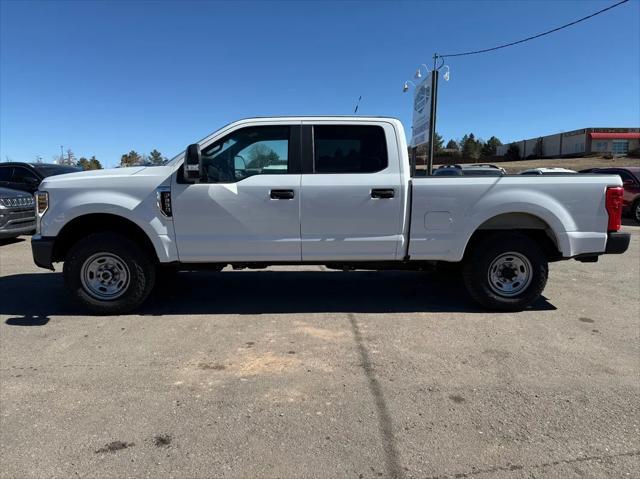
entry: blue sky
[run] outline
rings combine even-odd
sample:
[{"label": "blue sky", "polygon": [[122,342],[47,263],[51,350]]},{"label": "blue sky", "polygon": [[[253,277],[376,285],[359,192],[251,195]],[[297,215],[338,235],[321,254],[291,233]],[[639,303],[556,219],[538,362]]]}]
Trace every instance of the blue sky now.
[{"label": "blue sky", "polygon": [[[109,167],[118,163],[121,155],[132,149],[144,154],[155,148],[170,157],[226,123],[243,117],[294,114],[351,114],[358,96],[363,96],[358,114],[398,116],[409,130],[411,115],[411,95],[401,93],[403,81],[411,79],[418,64],[429,63],[433,52],[446,53],[488,47],[534,34],[599,10],[616,0],[568,1],[328,2],[86,1],[0,1],[0,158],[32,162],[38,155],[48,162],[63,146],[72,148],[77,157],[94,155]],[[452,80],[440,83],[437,129],[447,140],[471,132],[485,139],[493,134],[506,141],[589,126],[640,126],[640,1],[634,0],[616,9],[558,33],[522,45],[487,54],[448,59]]]}]

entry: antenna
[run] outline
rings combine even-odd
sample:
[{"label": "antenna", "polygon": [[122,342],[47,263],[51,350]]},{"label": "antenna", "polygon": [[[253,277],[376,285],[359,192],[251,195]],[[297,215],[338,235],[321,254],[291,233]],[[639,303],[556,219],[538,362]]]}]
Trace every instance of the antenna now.
[{"label": "antenna", "polygon": [[354,116],[357,113],[359,106],[360,101],[362,100],[362,96],[359,96],[359,97],[356,103],[354,110]]}]

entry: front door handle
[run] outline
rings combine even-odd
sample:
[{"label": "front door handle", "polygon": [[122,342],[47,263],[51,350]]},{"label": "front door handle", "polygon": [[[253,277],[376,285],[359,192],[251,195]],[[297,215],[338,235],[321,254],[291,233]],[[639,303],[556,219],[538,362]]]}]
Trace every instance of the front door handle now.
[{"label": "front door handle", "polygon": [[271,190],[270,193],[270,198],[273,199],[286,200],[293,199],[294,197],[294,191],[292,190]]},{"label": "front door handle", "polygon": [[395,193],[394,189],[372,189],[371,192],[371,198],[386,199],[394,198],[395,194]]}]

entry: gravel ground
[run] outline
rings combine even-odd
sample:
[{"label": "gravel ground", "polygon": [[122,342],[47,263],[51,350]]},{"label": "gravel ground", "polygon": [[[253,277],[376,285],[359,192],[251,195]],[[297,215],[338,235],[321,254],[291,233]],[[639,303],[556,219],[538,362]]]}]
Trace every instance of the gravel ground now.
[{"label": "gravel ground", "polygon": [[265,271],[179,274],[172,284],[161,286],[138,316],[89,317],[76,307],[64,290],[61,274],[38,269],[32,264],[28,240],[0,245],[0,478],[54,477],[199,477],[508,478],[638,477],[640,461],[640,227],[625,226],[633,235],[631,249],[624,255],[603,257],[596,265],[570,261],[553,264],[545,298],[528,311],[515,314],[489,314],[475,307],[455,278],[444,279],[433,273],[360,272],[338,273],[317,268],[275,268]]}]

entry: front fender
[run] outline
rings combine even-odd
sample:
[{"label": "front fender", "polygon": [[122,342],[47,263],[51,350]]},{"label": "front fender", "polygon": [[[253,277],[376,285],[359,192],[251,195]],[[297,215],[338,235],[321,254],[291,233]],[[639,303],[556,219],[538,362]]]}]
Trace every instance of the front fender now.
[{"label": "front fender", "polygon": [[155,191],[140,199],[126,192],[102,191],[81,191],[49,190],[50,200],[50,208],[41,219],[41,237],[56,237],[64,227],[72,221],[83,216],[93,214],[108,214],[124,218],[137,225],[147,236],[153,245],[160,262],[168,262],[177,260],[177,250],[175,245],[172,219],[163,216],[159,211],[156,205]]}]

